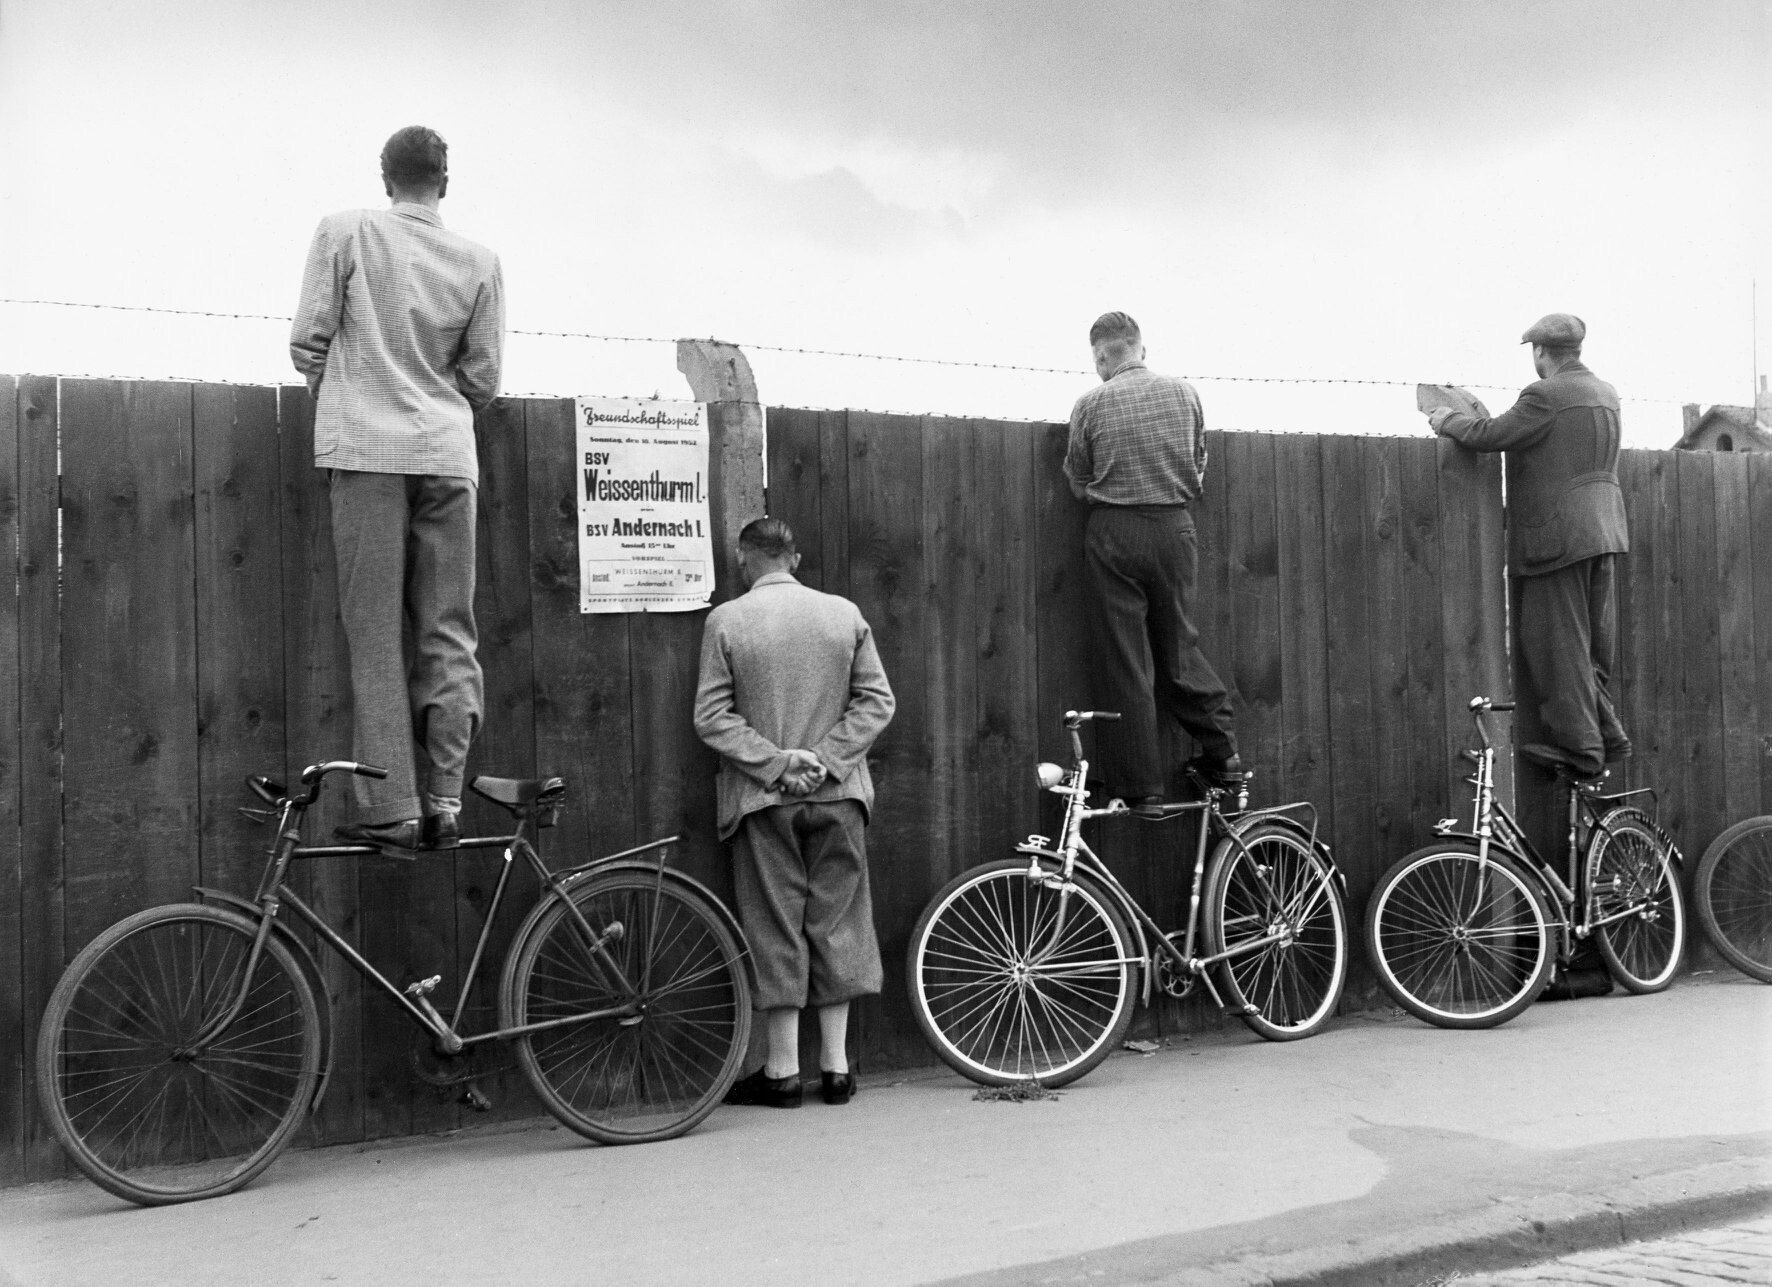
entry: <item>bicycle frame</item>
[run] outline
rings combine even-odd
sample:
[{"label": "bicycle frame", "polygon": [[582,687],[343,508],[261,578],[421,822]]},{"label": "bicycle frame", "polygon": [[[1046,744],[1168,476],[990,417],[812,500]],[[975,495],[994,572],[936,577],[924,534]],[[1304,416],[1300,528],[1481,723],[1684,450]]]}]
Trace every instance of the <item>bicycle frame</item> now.
[{"label": "bicycle frame", "polygon": [[[1279,821],[1298,832],[1316,852],[1316,808],[1308,801],[1247,811],[1247,784],[1233,788],[1196,778],[1205,791],[1203,799],[1166,805],[1163,820],[1193,813],[1203,814],[1197,833],[1188,910],[1181,946],[1152,918],[1082,837],[1083,823],[1097,817],[1126,817],[1132,812],[1117,799],[1101,809],[1088,807],[1088,761],[1084,758],[1079,728],[1093,711],[1067,720],[1072,743],[1073,768],[1048,789],[1066,800],[1059,844],[1054,848],[1047,837],[1034,835],[1015,849],[1031,858],[1027,876],[1059,892],[1058,909],[1047,944],[1031,954],[1034,962],[1042,961],[1062,942],[1070,896],[1077,889],[1073,877],[1079,864],[1117,903],[1137,939],[1139,956],[1119,963],[1137,965],[1142,971],[1141,1002],[1150,1003],[1154,970],[1153,939],[1177,971],[1201,978],[1220,1010],[1230,1010],[1212,978],[1210,966],[1255,952],[1286,938],[1282,932],[1238,944],[1234,949],[1206,957],[1195,955],[1209,841],[1225,837],[1245,855],[1249,852],[1241,837],[1248,824],[1263,819]],[[1221,801],[1235,793],[1237,824],[1229,823]],[[1040,863],[1042,858],[1060,863],[1060,871],[1052,872]],[[1291,814],[1303,810],[1309,812],[1309,828]]]},{"label": "bicycle frame", "polygon": [[[539,826],[534,811],[521,815],[516,833],[460,840],[461,850],[503,849],[503,863],[452,1015],[446,1020],[427,997],[437,978],[400,990],[286,883],[290,863],[313,858],[387,856],[373,844],[303,846],[300,833],[306,810],[318,799],[325,774],[358,767],[350,762],[333,761],[307,768],[301,776],[309,791],[277,799],[277,831],[252,900],[199,886],[198,893],[225,901],[257,920],[257,932],[232,1006],[194,1038],[186,1049],[199,1051],[234,1023],[244,1006],[265,945],[273,931],[283,933],[317,967],[313,955],[278,916],[286,906],[363,977],[391,999],[450,1056],[485,1041],[506,1039],[544,1030],[637,1013],[634,1003],[466,1036],[458,1032],[509,882],[514,857],[521,854],[539,879],[543,899],[550,894],[560,898],[589,951],[627,996],[635,991],[606,947],[626,933],[619,920],[597,932],[568,895],[570,886],[589,873],[655,850],[657,882],[664,883],[664,850],[680,838],[674,835],[555,872],[546,866],[530,839]],[[269,801],[273,797],[254,779],[254,789]],[[642,994],[650,980],[640,980]]]},{"label": "bicycle frame", "polygon": [[1480,862],[1487,862],[1492,846],[1511,856],[1526,874],[1538,881],[1563,933],[1562,959],[1572,954],[1575,940],[1586,939],[1597,928],[1638,914],[1630,907],[1599,919],[1594,916],[1592,890],[1588,888],[1582,868],[1583,838],[1591,836],[1596,828],[1609,830],[1604,816],[1611,806],[1632,797],[1650,796],[1651,817],[1656,810],[1655,790],[1647,787],[1606,795],[1569,781],[1564,842],[1568,880],[1537,851],[1514,816],[1496,796],[1494,775],[1495,749],[1482,717],[1486,712],[1513,710],[1512,704],[1497,704],[1478,697],[1470,705],[1481,746],[1463,753],[1476,764],[1475,774],[1465,780],[1474,786],[1471,830],[1458,830],[1456,818],[1441,819],[1433,828],[1436,835],[1475,842]]}]

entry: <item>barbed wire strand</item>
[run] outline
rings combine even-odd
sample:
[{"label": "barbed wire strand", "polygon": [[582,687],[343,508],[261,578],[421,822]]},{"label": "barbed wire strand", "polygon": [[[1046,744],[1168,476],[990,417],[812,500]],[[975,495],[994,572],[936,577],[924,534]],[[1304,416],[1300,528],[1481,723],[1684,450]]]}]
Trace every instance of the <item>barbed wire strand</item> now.
[{"label": "barbed wire strand", "polygon": [[[1059,368],[774,345],[725,340],[747,351],[950,367],[980,370],[1087,377],[1097,373],[1079,368]],[[0,297],[0,304],[144,313],[232,320],[292,321],[288,315],[184,309],[151,306]],[[1423,381],[1349,377],[1307,377],[1182,374],[1180,378],[1202,382],[1255,384],[1332,385],[1411,388]],[[506,328],[509,335],[578,339],[612,343],[677,344],[677,338],[614,335],[583,332]],[[1685,405],[1678,399],[1626,396],[1622,401],[1661,405]],[[1458,387],[1488,391],[1509,391],[1517,386],[1468,383]],[[167,379],[202,382],[200,378],[173,376]],[[67,378],[115,378],[71,375]],[[212,383],[234,384],[243,382],[217,380]],[[529,394],[516,396],[554,396]]]}]

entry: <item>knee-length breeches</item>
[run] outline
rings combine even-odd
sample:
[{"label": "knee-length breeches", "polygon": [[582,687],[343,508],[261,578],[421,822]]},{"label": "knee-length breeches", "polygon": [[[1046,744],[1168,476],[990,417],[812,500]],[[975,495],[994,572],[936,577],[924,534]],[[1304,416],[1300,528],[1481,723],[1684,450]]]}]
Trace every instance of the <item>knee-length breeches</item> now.
[{"label": "knee-length breeches", "polygon": [[754,1003],[757,1010],[825,1006],[881,991],[882,968],[873,918],[865,846],[865,813],[859,801],[787,803],[747,814],[733,838],[737,906],[757,966],[758,986]]}]

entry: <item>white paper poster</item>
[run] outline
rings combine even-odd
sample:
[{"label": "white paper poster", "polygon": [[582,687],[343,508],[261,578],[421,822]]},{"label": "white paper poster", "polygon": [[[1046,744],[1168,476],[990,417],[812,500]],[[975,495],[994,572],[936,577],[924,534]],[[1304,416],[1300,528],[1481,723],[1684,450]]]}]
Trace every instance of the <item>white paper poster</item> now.
[{"label": "white paper poster", "polygon": [[610,613],[693,611],[709,604],[713,577],[708,478],[709,439],[706,403],[633,399],[579,398],[576,403],[579,486],[579,534],[581,613]]}]

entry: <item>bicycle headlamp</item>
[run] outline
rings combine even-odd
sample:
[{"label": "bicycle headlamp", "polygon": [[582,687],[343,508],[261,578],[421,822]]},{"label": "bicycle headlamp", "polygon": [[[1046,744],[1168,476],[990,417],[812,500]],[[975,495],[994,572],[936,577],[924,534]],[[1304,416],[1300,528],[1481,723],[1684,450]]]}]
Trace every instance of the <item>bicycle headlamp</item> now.
[{"label": "bicycle headlamp", "polygon": [[1036,767],[1036,777],[1041,788],[1050,788],[1058,785],[1064,780],[1064,771],[1059,765],[1047,762],[1041,762]]}]

